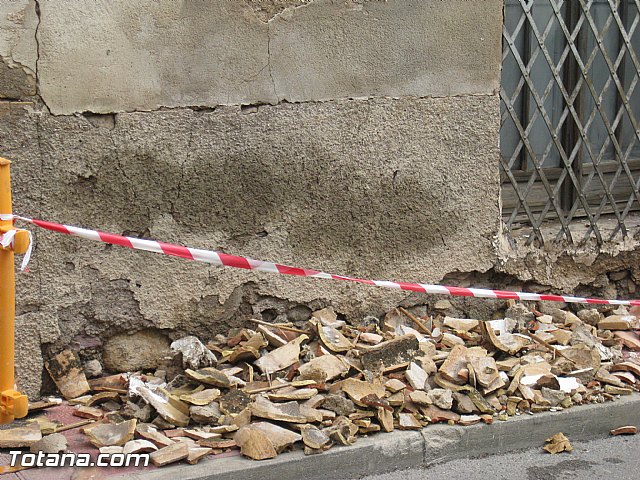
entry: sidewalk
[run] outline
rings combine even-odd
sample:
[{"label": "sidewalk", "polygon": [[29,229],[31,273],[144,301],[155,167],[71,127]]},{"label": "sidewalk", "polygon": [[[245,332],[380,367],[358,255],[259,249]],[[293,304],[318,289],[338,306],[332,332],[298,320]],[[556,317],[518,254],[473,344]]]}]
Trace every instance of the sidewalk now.
[{"label": "sidewalk", "polygon": [[126,478],[138,480],[168,480],[178,478],[182,480],[262,480],[276,478],[280,480],[297,480],[346,479],[460,459],[525,449],[541,449],[546,438],[561,431],[573,441],[583,441],[608,436],[611,429],[624,425],[640,426],[640,395],[635,394],[610,403],[575,407],[565,411],[540,413],[533,416],[523,415],[504,422],[497,421],[491,425],[479,424],[467,427],[436,425],[425,428],[421,432],[397,431],[390,434],[379,434],[360,439],[355,445],[348,447],[335,447],[320,455],[305,456],[300,450],[281,455],[272,460],[257,462],[240,457],[231,457],[215,460],[207,460],[193,466],[181,465],[133,474],[127,473]]},{"label": "sidewalk", "polygon": [[[26,470],[0,476],[0,480],[46,480],[53,478],[63,480],[94,479],[179,480],[262,480],[274,478],[285,480],[348,479],[455,460],[528,449],[540,450],[546,438],[561,431],[573,441],[585,441],[608,436],[611,429],[625,425],[640,426],[640,394],[634,394],[611,402],[581,406],[558,412],[549,412],[513,417],[506,422],[496,421],[491,425],[480,424],[465,427],[442,424],[430,426],[420,431],[395,431],[389,434],[377,434],[360,438],[353,446],[343,447],[337,446],[322,454],[307,456],[300,449],[280,455],[274,459],[257,462],[240,456],[239,452],[209,457],[196,465],[180,464],[159,469],[151,466],[147,468],[108,469],[88,468],[82,470],[67,468],[55,469],[47,468]],[[78,452],[93,451],[84,436],[76,429],[65,433],[71,450]],[[69,423],[76,419],[63,409],[52,409],[47,416]]]}]

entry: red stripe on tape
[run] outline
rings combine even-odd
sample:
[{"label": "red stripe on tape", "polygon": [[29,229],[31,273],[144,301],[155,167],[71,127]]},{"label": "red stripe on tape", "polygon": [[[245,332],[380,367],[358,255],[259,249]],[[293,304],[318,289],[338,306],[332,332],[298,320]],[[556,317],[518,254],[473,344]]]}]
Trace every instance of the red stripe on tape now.
[{"label": "red stripe on tape", "polygon": [[129,248],[134,248],[131,242],[128,238],[118,235],[116,235],[98,231],[97,233],[102,241],[106,243],[117,245]]},{"label": "red stripe on tape", "polygon": [[177,245],[170,244],[162,242],[157,242],[160,246],[163,252],[168,255],[179,257],[187,259],[193,260],[193,256],[189,249],[185,247]]},{"label": "red stripe on tape", "polygon": [[70,231],[63,225],[44,221],[40,220],[32,220],[33,223],[38,226],[45,229],[65,234],[70,235]]},{"label": "red stripe on tape", "polygon": [[[307,270],[301,268],[291,267],[285,265],[275,264],[276,267],[279,273],[283,274],[301,276],[308,276],[309,274]],[[319,272],[314,272],[317,273]]]},{"label": "red stripe on tape", "polygon": [[519,293],[513,292],[497,290],[492,291],[496,294],[496,298],[501,299],[514,299],[519,300],[520,298],[518,294]]},{"label": "red stripe on tape", "polygon": [[586,299],[586,303],[591,304],[609,304],[609,301],[605,300],[593,299]]},{"label": "red stripe on tape", "polygon": [[233,255],[226,254],[221,252],[217,252],[220,258],[223,265],[238,268],[247,269],[251,270],[252,268],[250,264],[246,258],[241,257]]},{"label": "red stripe on tape", "polygon": [[543,300],[553,301],[558,302],[564,302],[565,300],[566,299],[562,296],[554,295],[540,295],[540,299]]},{"label": "red stripe on tape", "polygon": [[418,284],[405,282],[394,282],[400,285],[401,290],[420,292],[425,292],[424,288]]},{"label": "red stripe on tape", "polygon": [[473,297],[474,295],[472,291],[467,288],[458,287],[446,286],[444,287],[449,291],[451,295],[458,296],[464,296]]}]

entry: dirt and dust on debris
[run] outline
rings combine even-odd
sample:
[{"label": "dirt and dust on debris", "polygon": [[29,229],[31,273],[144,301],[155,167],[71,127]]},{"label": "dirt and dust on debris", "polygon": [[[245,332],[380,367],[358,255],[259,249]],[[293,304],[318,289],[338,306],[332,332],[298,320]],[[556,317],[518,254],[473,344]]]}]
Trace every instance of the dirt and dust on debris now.
[{"label": "dirt and dust on debris", "polygon": [[[491,320],[449,317],[444,312],[419,317],[402,308],[393,309],[382,319],[368,318],[356,326],[338,318],[332,307],[314,312],[309,321],[292,324],[274,324],[252,319],[250,326],[208,339],[183,337],[172,343],[171,354],[158,358],[156,370],[108,375],[87,380],[77,359],[69,349],[48,360],[47,369],[79,421],[76,425],[53,425],[42,416],[25,428],[0,431],[0,447],[38,448],[39,443],[58,451],[65,446],[61,441],[41,441],[67,428],[81,428],[88,442],[104,453],[150,452],[152,464],[160,466],[184,460],[193,464],[204,458],[234,450],[254,460],[270,459],[291,448],[302,448],[306,454],[318,454],[336,446],[351,445],[361,436],[396,430],[416,430],[438,423],[467,426],[482,422],[486,424],[549,410],[557,411],[588,403],[605,403],[640,389],[640,307],[604,307],[570,310],[542,304],[531,307],[509,300],[503,317]],[[548,450],[570,450],[570,444],[562,438],[551,438]],[[33,403],[32,410],[41,410],[55,404],[56,400]]]}]

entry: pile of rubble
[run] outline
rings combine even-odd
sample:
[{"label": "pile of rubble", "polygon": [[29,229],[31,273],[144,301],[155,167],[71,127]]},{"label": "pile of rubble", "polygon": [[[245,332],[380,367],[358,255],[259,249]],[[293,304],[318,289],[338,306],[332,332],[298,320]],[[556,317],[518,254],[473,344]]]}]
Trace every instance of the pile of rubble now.
[{"label": "pile of rubble", "polygon": [[88,440],[102,452],[151,452],[152,462],[158,466],[185,459],[193,464],[205,456],[239,448],[243,455],[258,460],[272,458],[298,442],[307,454],[321,453],[335,445],[351,445],[359,436],[381,431],[421,429],[433,423],[446,422],[454,426],[507,420],[512,416],[566,408],[587,403],[601,403],[637,391],[640,386],[640,312],[620,307],[606,317],[595,308],[576,312],[545,307],[545,314],[511,301],[504,319],[483,321],[438,315],[419,317],[400,307],[388,313],[382,321],[368,321],[354,327],[339,319],[331,308],[316,311],[305,325],[275,324],[254,320],[252,328],[233,331],[231,337],[218,336],[205,345],[195,337],[185,337],[172,343],[173,356],[158,359],[159,368],[152,373],[119,374],[87,381],[76,357],[67,350],[48,362],[47,367],[62,394],[76,407],[74,415],[96,421],[82,428]]}]

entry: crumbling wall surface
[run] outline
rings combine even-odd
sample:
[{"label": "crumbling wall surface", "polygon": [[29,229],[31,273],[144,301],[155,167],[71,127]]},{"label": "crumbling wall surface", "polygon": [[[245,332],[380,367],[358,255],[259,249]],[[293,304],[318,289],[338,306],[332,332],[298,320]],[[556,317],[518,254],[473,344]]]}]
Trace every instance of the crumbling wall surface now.
[{"label": "crumbling wall surface", "polygon": [[[450,272],[486,271],[496,263],[495,238],[499,231],[499,185],[498,164],[500,43],[503,1],[341,0],[152,1],[133,4],[123,0],[15,1],[10,12],[0,8],[0,27],[11,22],[12,37],[0,32],[0,53],[30,79],[31,84],[1,77],[14,90],[0,106],[0,155],[13,160],[15,211],[60,222],[368,278],[436,282]],[[368,314],[379,315],[400,302],[425,303],[420,296],[360,285],[217,268],[38,231],[30,274],[18,275],[17,372],[22,386],[33,395],[42,388],[41,360],[69,344],[83,359],[100,358],[106,349],[111,370],[130,367],[114,364],[127,346],[148,339],[158,345],[187,332],[205,338],[256,317],[268,320],[306,321],[313,310],[332,304],[341,315],[356,320]]]}]

